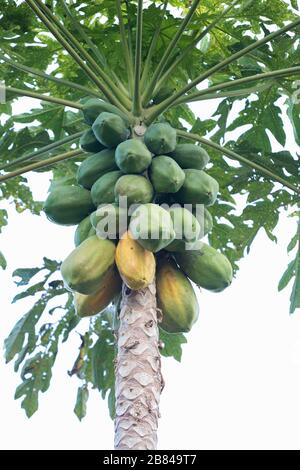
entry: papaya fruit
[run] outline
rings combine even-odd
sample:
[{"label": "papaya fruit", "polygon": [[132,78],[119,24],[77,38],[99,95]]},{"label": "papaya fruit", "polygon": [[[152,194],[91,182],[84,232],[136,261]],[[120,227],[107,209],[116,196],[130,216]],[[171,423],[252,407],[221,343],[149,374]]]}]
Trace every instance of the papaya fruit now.
[{"label": "papaya fruit", "polygon": [[79,145],[81,149],[85,152],[90,152],[94,153],[99,152],[105,148],[96,138],[92,130],[93,129],[88,129],[80,138]]},{"label": "papaya fruit", "polygon": [[167,156],[158,156],[153,159],[150,168],[149,173],[152,184],[154,188],[157,193],[176,193],[182,186],[184,182],[185,178],[185,173],[175,161],[171,158]]},{"label": "papaya fruit", "polygon": [[144,141],[149,150],[153,153],[157,155],[162,155],[167,154],[175,150],[176,146],[176,130],[167,123],[157,123],[150,125],[146,132],[144,137]]},{"label": "papaya fruit", "polygon": [[202,170],[188,169],[184,170],[186,177],[183,185],[180,190],[176,193],[175,197],[178,202],[184,204],[204,204],[208,206],[213,205],[216,200],[219,189],[219,185],[217,181]]},{"label": "papaya fruit", "polygon": [[178,144],[173,152],[170,153],[170,156],[178,163],[181,168],[186,169],[195,169],[202,170],[207,164],[211,160],[208,154],[202,147],[192,144],[186,143],[184,144]]},{"label": "papaya fruit", "polygon": [[86,158],[81,164],[78,169],[77,176],[77,182],[82,186],[88,189],[90,189],[97,180],[98,179],[109,171],[118,170],[115,160],[115,151],[112,149],[105,149]]},{"label": "papaya fruit", "polygon": [[90,215],[91,223],[96,232],[99,237],[104,238],[116,239],[120,235],[121,235],[127,230],[128,222],[128,215],[126,209],[115,204],[109,204],[105,205],[99,206],[97,210]]},{"label": "papaya fruit", "polygon": [[191,212],[184,208],[180,207],[172,207],[169,211],[173,224],[174,229],[176,236],[173,242],[165,248],[168,251],[185,251],[185,249],[189,249],[189,245],[193,243],[198,240],[201,234],[201,229],[200,225],[198,221]]},{"label": "papaya fruit", "polygon": [[64,261],[61,266],[61,273],[66,286],[70,290],[78,292],[82,294],[88,295],[96,293],[103,278],[114,266],[115,246],[113,242],[109,240],[100,239],[97,235],[88,238],[72,251],[68,257]]},{"label": "papaya fruit", "polygon": [[96,207],[102,204],[106,204],[113,203],[115,199],[114,190],[115,185],[118,180],[123,174],[119,171],[112,171],[105,174],[96,180],[91,189],[91,196],[94,203]]},{"label": "papaya fruit", "polygon": [[66,186],[58,186],[50,192],[43,206],[43,209],[48,219],[53,222],[60,225],[75,225],[79,223],[95,209],[90,192],[87,190],[78,186],[64,185]]},{"label": "papaya fruit", "polygon": [[213,227],[213,219],[210,213],[207,208],[201,205],[196,205],[198,206],[193,206],[192,211],[193,215],[195,216],[199,223],[201,227],[201,237],[203,237],[209,233],[210,233]]},{"label": "papaya fruit", "polygon": [[152,252],[145,249],[135,240],[133,238],[128,230],[119,241],[116,250],[115,260],[120,274],[124,282],[130,289],[135,290],[144,289],[153,282],[156,267],[155,258]]},{"label": "papaya fruit", "polygon": [[141,140],[137,139],[130,139],[121,143],[120,143],[116,149],[116,163],[121,171],[125,173],[135,174],[139,174],[145,171],[149,166],[151,164],[152,156],[150,152]]},{"label": "papaya fruit", "polygon": [[95,98],[89,98],[83,105],[82,113],[83,111],[84,120],[88,125],[92,125],[99,115],[104,112],[112,113],[117,115],[125,121],[127,125],[129,124],[127,116],[115,106],[102,100]]},{"label": "papaya fruit", "polygon": [[88,295],[81,294],[77,292],[74,293],[74,302],[75,310],[78,316],[82,318],[95,315],[102,312],[114,299],[121,291],[122,285],[122,281],[116,269],[115,268],[108,271],[103,277],[99,285],[96,293]]},{"label": "papaya fruit", "polygon": [[176,253],[175,256],[176,260],[180,267],[187,276],[200,287],[215,292],[221,292],[231,284],[233,276],[232,266],[227,257],[212,247],[204,243],[199,241],[197,249]]},{"label": "papaya fruit", "polygon": [[174,240],[175,234],[171,217],[167,210],[155,204],[143,204],[136,209],[133,213],[130,220],[129,229],[134,239],[138,241],[139,244],[146,249],[155,253],[166,247],[168,245]]},{"label": "papaya fruit", "polygon": [[97,118],[92,125],[92,129],[97,139],[105,146],[109,148],[113,148],[117,147],[120,143],[124,141],[128,138],[130,133],[128,128],[124,120],[118,115],[106,112],[102,112]]},{"label": "papaya fruit", "polygon": [[129,209],[132,204],[144,204],[152,201],[154,195],[153,188],[150,182],[146,177],[139,175],[122,175],[118,180],[115,185],[115,198],[116,202],[121,202],[120,197],[127,197],[127,206]]},{"label": "papaya fruit", "polygon": [[162,259],[158,264],[157,275],[156,279],[157,297],[158,306],[162,312],[162,322],[160,325],[161,328],[169,333],[189,332],[194,324],[197,320],[199,315],[199,308],[197,299],[193,288],[187,277],[182,273],[173,260]]},{"label": "papaya fruit", "polygon": [[80,222],[76,229],[74,236],[74,243],[76,247],[78,246],[88,237],[96,234],[96,232],[90,221],[90,216],[88,216]]}]

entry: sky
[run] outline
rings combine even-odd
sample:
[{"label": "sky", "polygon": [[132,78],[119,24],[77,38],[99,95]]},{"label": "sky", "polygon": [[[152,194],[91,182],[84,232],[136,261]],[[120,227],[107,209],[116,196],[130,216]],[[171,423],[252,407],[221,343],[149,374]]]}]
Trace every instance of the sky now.
[{"label": "sky", "polygon": [[[278,282],[288,263],[286,248],[296,229],[294,221],[283,215],[276,230],[278,245],[272,243],[261,230],[249,254],[240,262],[240,269],[231,287],[222,293],[216,294],[205,291],[197,291],[200,308],[199,320],[188,335],[188,344],[183,346],[182,363],[164,357],[162,365],[166,385],[161,398],[161,418],[159,424],[159,449],[171,450],[184,449],[300,449],[299,421],[300,417],[300,314],[289,315],[289,289],[278,294],[277,289]],[[102,401],[97,392],[92,392],[89,399],[87,417],[80,423],[73,412],[78,384],[77,379],[68,375],[78,351],[80,340],[75,331],[70,341],[62,346],[54,367],[53,379],[49,390],[40,396],[38,412],[29,420],[20,406],[20,400],[14,401],[14,391],[20,381],[11,364],[5,365],[2,357],[0,363],[1,396],[0,401],[0,449],[113,449],[113,424],[109,417],[106,403]],[[0,272],[1,294],[1,318],[0,339],[1,345],[15,323],[30,308],[31,300],[24,300],[10,305],[17,290],[11,275],[17,267],[33,267],[41,265],[43,256],[55,259],[64,259],[73,248],[73,236],[75,228],[60,227],[49,222],[44,215],[38,217],[27,213],[17,214],[11,205],[9,225],[1,237],[1,249],[7,258],[9,269]],[[46,198],[50,178],[47,173],[29,174],[28,178],[37,201]],[[214,107],[202,102],[201,108],[194,108],[198,115],[205,118]],[[289,145],[294,146],[291,137]]]}]

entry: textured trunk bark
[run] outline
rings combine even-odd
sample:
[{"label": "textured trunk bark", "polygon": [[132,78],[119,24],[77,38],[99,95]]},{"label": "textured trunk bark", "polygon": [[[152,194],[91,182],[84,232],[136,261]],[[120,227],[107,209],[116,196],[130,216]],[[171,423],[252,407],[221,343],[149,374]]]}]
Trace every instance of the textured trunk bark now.
[{"label": "textured trunk bark", "polygon": [[118,336],[118,351],[116,363],[116,407],[115,430],[115,450],[155,450],[157,443],[157,432],[159,413],[159,404],[160,396],[163,386],[163,381],[161,373],[161,360],[159,350],[159,338],[157,321],[156,290],[154,281],[148,288],[138,291],[133,291],[123,286],[122,298]]}]

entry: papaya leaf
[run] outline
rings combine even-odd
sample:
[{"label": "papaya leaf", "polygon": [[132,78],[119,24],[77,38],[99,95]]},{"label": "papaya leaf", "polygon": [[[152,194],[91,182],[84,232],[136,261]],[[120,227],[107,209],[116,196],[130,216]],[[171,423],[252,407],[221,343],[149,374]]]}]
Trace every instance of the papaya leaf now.
[{"label": "papaya leaf", "polygon": [[294,260],[290,262],[287,269],[283,275],[278,285],[278,291],[280,291],[284,289],[289,283],[293,277],[295,272],[296,264],[296,260]]},{"label": "papaya leaf", "polygon": [[0,250],[0,267],[4,270],[5,270],[7,266],[7,262],[2,252]]},{"label": "papaya leaf", "polygon": [[87,402],[89,397],[89,393],[88,389],[86,385],[82,385],[84,386],[79,387],[77,393],[76,403],[74,408],[74,412],[80,421],[86,416],[86,414]]},{"label": "papaya leaf", "polygon": [[181,362],[182,352],[182,344],[188,343],[185,337],[182,333],[171,334],[166,332],[160,328],[159,331],[160,339],[163,343],[163,347],[161,351],[161,354],[166,357],[174,357],[175,361]]}]

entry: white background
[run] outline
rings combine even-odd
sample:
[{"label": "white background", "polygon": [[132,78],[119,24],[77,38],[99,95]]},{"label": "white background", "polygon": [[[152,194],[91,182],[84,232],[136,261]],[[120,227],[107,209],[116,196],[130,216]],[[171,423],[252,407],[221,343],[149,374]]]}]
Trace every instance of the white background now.
[{"label": "white background", "polygon": [[[279,239],[278,245],[272,244],[261,230],[250,253],[240,264],[240,270],[231,287],[221,294],[214,294],[204,291],[199,294],[200,318],[188,337],[188,344],[183,346],[183,358],[180,364],[171,359],[163,359],[163,370],[166,386],[162,396],[159,429],[159,449],[300,449],[300,314],[289,317],[289,290],[277,294],[277,284],[288,262],[286,247],[295,231],[295,221],[283,216],[276,232]],[[0,444],[2,449],[113,449],[113,425],[108,415],[107,406],[96,392],[91,393],[87,416],[80,424],[73,412],[78,382],[67,375],[77,354],[80,341],[75,333],[69,342],[61,347],[54,369],[54,377],[49,391],[40,396],[40,406],[38,411],[29,421],[20,407],[20,400],[14,401],[14,390],[20,381],[11,364],[7,365],[1,359]],[[18,267],[41,266],[43,256],[62,260],[73,248],[74,229],[56,226],[47,221],[44,216],[38,217],[25,213],[17,214],[11,206],[9,224],[1,238],[1,249],[9,261],[9,269],[0,273],[1,293],[1,344],[15,323],[29,308],[31,301],[23,300],[12,306],[10,301],[17,291],[10,273]],[[29,176],[37,200],[45,199],[49,181],[46,174],[34,174]]]}]

